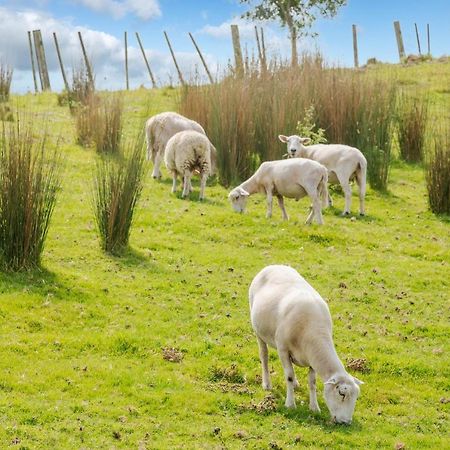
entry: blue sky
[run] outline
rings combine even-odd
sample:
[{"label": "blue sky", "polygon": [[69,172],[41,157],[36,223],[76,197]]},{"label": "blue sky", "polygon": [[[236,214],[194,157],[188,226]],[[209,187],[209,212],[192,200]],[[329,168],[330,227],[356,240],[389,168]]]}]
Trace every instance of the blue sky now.
[{"label": "blue sky", "polygon": [[[220,72],[233,57],[229,27],[231,23],[239,23],[243,45],[251,56],[255,49],[253,25],[239,18],[245,7],[236,0],[200,0],[196,1],[170,0],[0,0],[0,60],[14,66],[13,91],[22,92],[33,89],[28,47],[27,31],[38,28],[42,31],[50,72],[52,88],[56,90],[62,89],[62,81],[57,62],[52,33],[57,32],[67,72],[79,65],[81,60],[77,31],[82,32],[88,52],[95,68],[97,86],[106,89],[123,88],[125,83],[123,71],[123,34],[126,29],[129,35],[130,87],[150,86],[145,67],[134,34],[137,30],[140,34],[152,67],[160,84],[166,83],[170,78],[176,83],[176,75],[162,31],[167,30],[186,79],[197,70],[203,76],[203,70],[187,33],[192,32],[205,55],[212,72]],[[392,22],[400,20],[407,54],[417,52],[414,22],[418,24],[422,47],[426,52],[426,24],[430,23],[432,55],[437,56],[450,53],[450,0],[349,0],[333,20],[317,20],[314,30],[320,35],[315,39],[300,39],[298,48],[310,50],[320,49],[326,60],[332,63],[349,66],[353,64],[351,25],[356,24],[358,28],[360,62],[364,63],[370,56],[388,62],[397,62],[398,56]],[[275,55],[289,57],[289,44],[286,31],[274,23],[264,23],[269,52]]]}]

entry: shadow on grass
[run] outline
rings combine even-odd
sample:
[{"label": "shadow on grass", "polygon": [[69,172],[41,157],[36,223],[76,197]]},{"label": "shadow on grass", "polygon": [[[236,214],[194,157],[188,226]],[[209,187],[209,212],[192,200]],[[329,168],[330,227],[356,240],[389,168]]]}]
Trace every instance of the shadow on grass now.
[{"label": "shadow on grass", "polygon": [[73,284],[64,283],[55,273],[50,271],[43,267],[40,267],[30,270],[15,272],[0,272],[0,294],[27,292],[35,293],[44,296],[51,294],[53,298],[66,301],[68,300],[80,302],[86,297],[86,293],[79,289],[74,287]]},{"label": "shadow on grass", "polygon": [[151,258],[140,251],[128,246],[121,253],[115,254],[107,253],[107,255],[111,260],[120,265],[126,267],[135,267],[139,266],[144,267],[150,270],[151,272],[160,271],[160,267],[157,266],[154,262],[149,259]]}]

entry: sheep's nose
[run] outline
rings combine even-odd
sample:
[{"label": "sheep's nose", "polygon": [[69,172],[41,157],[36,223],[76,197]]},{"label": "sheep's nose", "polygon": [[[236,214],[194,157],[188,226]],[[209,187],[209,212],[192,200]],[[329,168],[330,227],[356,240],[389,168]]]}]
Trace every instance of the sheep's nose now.
[{"label": "sheep's nose", "polygon": [[294,152],[295,154],[296,150],[295,148],[291,148],[290,150],[293,154]]}]

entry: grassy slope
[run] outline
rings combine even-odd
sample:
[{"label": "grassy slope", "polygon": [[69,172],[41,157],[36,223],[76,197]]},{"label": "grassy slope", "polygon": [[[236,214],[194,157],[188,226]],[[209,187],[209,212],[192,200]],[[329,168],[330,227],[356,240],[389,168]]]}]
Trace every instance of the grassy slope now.
[{"label": "grassy slope", "polygon": [[[273,220],[266,221],[264,199],[252,196],[248,215],[231,214],[225,190],[217,185],[207,188],[207,202],[185,201],[171,194],[168,178],[158,183],[148,177],[132,233],[130,251],[121,259],[104,256],[99,247],[90,206],[90,183],[95,154],[74,145],[73,130],[67,110],[57,107],[54,95],[17,97],[17,106],[31,105],[37,111],[46,111],[55,137],[64,131],[62,147],[66,160],[63,185],[50,229],[41,272],[13,275],[0,273],[0,448],[221,448],[295,448],[295,439],[301,435],[300,446],[316,448],[392,448],[401,441],[409,448],[444,448],[450,405],[439,400],[449,397],[448,312],[450,228],[447,219],[434,217],[427,210],[422,169],[396,163],[391,173],[390,194],[382,195],[369,190],[367,198],[368,217],[354,221],[337,216],[344,199],[335,195],[337,210],[325,212],[326,226],[305,227],[308,201],[286,202],[291,221],[282,223],[278,209]],[[268,263],[288,263],[300,271],[329,302],[335,326],[335,341],[341,358],[367,358],[371,373],[354,374],[365,381],[351,427],[332,426],[322,398],[320,416],[307,411],[306,369],[297,369],[301,386],[297,396],[298,409],[288,412],[283,406],[285,393],[281,367],[274,351],[270,353],[276,408],[255,408],[265,397],[258,380],[260,371],[257,348],[248,319],[247,290],[252,277]],[[127,130],[136,129],[146,114],[176,107],[172,91],[128,93]],[[245,376],[245,383],[235,384],[217,381],[217,373],[236,364],[237,375]],[[162,359],[162,347],[176,347],[183,352],[184,360],[177,364]]]}]

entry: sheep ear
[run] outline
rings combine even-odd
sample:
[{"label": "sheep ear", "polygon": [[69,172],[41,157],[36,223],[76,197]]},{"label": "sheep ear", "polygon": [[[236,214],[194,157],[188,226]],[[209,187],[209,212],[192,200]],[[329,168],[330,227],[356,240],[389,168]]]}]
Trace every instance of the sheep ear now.
[{"label": "sheep ear", "polygon": [[309,138],[301,138],[302,145],[303,144],[309,144],[311,141],[311,139]]},{"label": "sheep ear", "polygon": [[281,142],[286,143],[288,142],[288,137],[284,135],[279,135],[278,137]]},{"label": "sheep ear", "polygon": [[337,384],[337,382],[335,378],[333,377],[331,378],[325,382],[324,383],[325,385],[329,384],[333,385]]},{"label": "sheep ear", "polygon": [[243,196],[248,196],[250,195],[245,189],[241,188],[240,187],[239,194]]},{"label": "sheep ear", "polygon": [[365,384],[364,382],[360,380],[355,377],[353,377],[354,382],[359,386],[360,385]]}]

